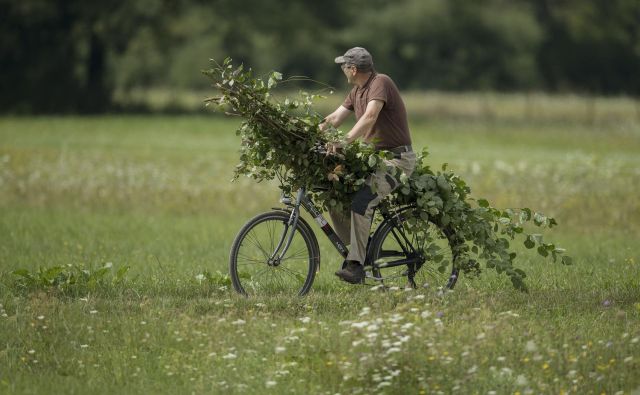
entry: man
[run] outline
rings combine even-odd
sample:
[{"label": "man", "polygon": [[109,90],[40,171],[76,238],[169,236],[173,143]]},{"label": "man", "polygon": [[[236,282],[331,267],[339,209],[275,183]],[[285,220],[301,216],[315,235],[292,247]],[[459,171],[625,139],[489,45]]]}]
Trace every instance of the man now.
[{"label": "man", "polygon": [[415,167],[415,155],[412,150],[406,110],[397,88],[389,77],[374,70],[372,58],[369,52],[361,47],[350,48],[343,56],[335,57],[335,63],[340,64],[349,84],[353,87],[341,106],[325,118],[320,127],[323,130],[330,126],[339,127],[350,114],[354,112],[357,122],[347,134],[344,143],[347,144],[359,138],[368,143],[374,144],[376,149],[391,151],[394,155],[394,159],[386,161],[387,168],[376,172],[367,179],[365,186],[354,195],[350,213],[329,211],[335,230],[342,240],[350,244],[350,250],[342,269],[335,273],[339,278],[350,283],[362,283],[365,277],[364,266],[367,246],[374,209],[380,201],[398,186],[396,177],[397,168],[409,176]]}]

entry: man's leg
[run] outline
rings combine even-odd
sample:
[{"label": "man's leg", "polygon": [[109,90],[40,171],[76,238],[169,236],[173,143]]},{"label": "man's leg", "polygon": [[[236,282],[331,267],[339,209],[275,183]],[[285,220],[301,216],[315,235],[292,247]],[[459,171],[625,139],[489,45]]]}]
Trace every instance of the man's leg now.
[{"label": "man's leg", "polygon": [[[350,231],[350,239],[351,243],[348,255],[346,259],[347,263],[343,269],[337,271],[336,275],[345,281],[352,283],[363,283],[365,275],[363,267],[366,256],[366,252],[374,210],[383,198],[391,192],[393,185],[384,177],[385,171],[381,174],[377,173],[373,175],[367,180],[367,184],[360,190],[355,195],[352,203]],[[372,185],[375,185],[376,192],[373,192]]]},{"label": "man's leg", "polygon": [[333,227],[336,233],[345,245],[349,245],[350,241],[350,216],[348,211],[346,212],[343,210],[330,209],[329,214],[332,221]]},{"label": "man's leg", "polygon": [[[352,203],[351,218],[351,231],[350,236],[351,244],[347,260],[364,264],[366,256],[366,251],[375,207],[379,204],[382,199],[390,193],[394,186],[390,181],[386,179],[385,174],[376,174],[371,177],[371,181],[363,188],[357,192]],[[371,184],[375,185],[376,191],[374,192]]]},{"label": "man's leg", "polygon": [[408,177],[414,171],[416,155],[412,152],[402,154],[402,158],[386,162],[390,166],[386,169],[379,170],[368,178],[365,186],[355,194],[352,204],[351,217],[350,250],[346,259],[347,263],[345,268],[334,273],[340,278],[351,283],[360,283],[364,281],[364,271],[363,267],[366,257],[367,247],[374,210],[381,200],[389,194],[399,185],[395,177],[397,170],[403,171]]}]

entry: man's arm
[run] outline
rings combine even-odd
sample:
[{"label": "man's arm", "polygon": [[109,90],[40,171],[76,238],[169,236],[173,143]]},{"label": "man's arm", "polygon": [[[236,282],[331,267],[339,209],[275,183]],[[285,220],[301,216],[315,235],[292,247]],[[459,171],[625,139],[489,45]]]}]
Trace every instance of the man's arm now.
[{"label": "man's arm", "polygon": [[324,130],[330,125],[336,128],[338,128],[344,121],[352,112],[341,104],[334,112],[327,116],[324,120],[319,126],[320,130]]},{"label": "man's arm", "polygon": [[346,137],[346,142],[349,143],[366,134],[374,125],[377,119],[379,114],[385,103],[381,100],[374,99],[368,102],[365,112],[363,115],[349,132]]}]

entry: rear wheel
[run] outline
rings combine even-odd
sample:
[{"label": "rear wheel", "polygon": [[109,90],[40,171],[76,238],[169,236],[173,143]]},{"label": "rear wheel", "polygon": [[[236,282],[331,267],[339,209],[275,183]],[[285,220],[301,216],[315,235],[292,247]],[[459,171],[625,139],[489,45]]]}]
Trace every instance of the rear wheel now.
[{"label": "rear wheel", "polygon": [[317,266],[319,262],[319,252],[316,246],[315,237],[306,223],[300,218],[291,243],[285,255],[280,258],[280,252],[275,253],[286,229],[288,237],[290,230],[288,223],[290,214],[282,211],[274,211],[258,215],[245,224],[236,237],[232,246],[230,254],[230,276],[235,290],[246,296],[289,294],[305,295],[311,287],[314,280]]},{"label": "rear wheel", "polygon": [[455,265],[456,258],[452,232],[441,228],[432,222],[428,222],[428,227],[424,230],[414,231],[410,225],[410,221],[422,221],[415,209],[407,209],[381,224],[372,241],[369,254],[373,278],[388,287],[407,287],[435,289],[452,289],[457,282],[459,271]]}]

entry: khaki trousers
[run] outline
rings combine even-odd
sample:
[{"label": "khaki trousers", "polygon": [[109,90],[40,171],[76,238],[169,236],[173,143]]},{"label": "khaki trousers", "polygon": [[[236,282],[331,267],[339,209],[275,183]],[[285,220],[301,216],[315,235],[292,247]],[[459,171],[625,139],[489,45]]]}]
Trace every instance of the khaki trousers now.
[{"label": "khaki trousers", "polygon": [[366,256],[367,245],[375,207],[399,185],[396,175],[398,170],[410,176],[415,167],[416,157],[415,152],[403,152],[398,159],[385,160],[386,168],[380,169],[368,177],[363,188],[356,192],[353,199],[350,212],[331,210],[329,212],[334,229],[342,241],[350,245],[349,253],[346,259],[364,264]]}]

